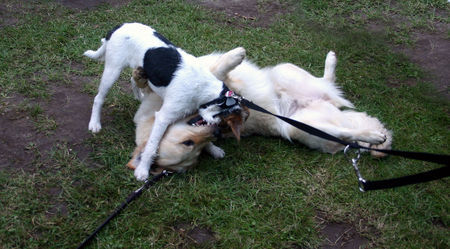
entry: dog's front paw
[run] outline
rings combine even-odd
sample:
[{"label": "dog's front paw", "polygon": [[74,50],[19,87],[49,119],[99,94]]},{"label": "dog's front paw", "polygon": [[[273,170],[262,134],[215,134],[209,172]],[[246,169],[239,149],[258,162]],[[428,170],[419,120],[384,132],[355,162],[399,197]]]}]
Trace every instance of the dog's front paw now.
[{"label": "dog's front paw", "polygon": [[96,121],[93,121],[91,120],[88,127],[89,131],[94,132],[92,133],[97,133],[101,130],[101,126],[100,122]]},{"label": "dog's front paw", "polygon": [[134,175],[138,181],[144,181],[148,178],[149,174],[147,167],[143,167],[139,166],[135,169],[134,174]]},{"label": "dog's front paw", "polygon": [[225,151],[219,147],[214,145],[215,144],[210,143],[206,148],[207,152],[215,159],[219,159],[224,158],[225,154]]}]

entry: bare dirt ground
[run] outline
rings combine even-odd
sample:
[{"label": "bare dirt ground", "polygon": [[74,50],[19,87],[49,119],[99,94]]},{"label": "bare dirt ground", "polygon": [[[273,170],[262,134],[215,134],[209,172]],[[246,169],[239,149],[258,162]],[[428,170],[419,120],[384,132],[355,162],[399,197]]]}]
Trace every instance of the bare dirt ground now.
[{"label": "bare dirt ground", "polygon": [[[92,78],[67,75],[68,80],[72,83],[68,86],[55,85],[50,88],[52,96],[49,101],[36,101],[43,109],[45,114],[57,123],[57,128],[50,137],[43,132],[36,131],[35,120],[17,107],[25,99],[19,94],[8,99],[0,105],[0,135],[2,142],[0,146],[0,170],[18,170],[33,171],[32,165],[36,162],[49,162],[51,148],[56,144],[65,144],[69,150],[73,150],[82,161],[88,160],[88,155],[92,150],[82,142],[91,136],[88,132],[87,127],[93,97],[81,91],[83,85],[92,82]],[[429,73],[429,79],[433,82],[440,93],[449,99],[448,78],[450,74],[450,43],[445,35],[450,29],[447,25],[439,27],[437,31],[432,33],[416,31],[413,35],[417,41],[414,47],[393,47],[393,49],[408,56],[412,61]],[[261,5],[255,0],[242,1],[226,0],[221,1],[199,0],[188,0],[194,4],[198,4],[210,9],[223,12],[230,17],[228,23],[232,25],[242,25],[232,21],[241,18],[250,21],[250,25],[262,27],[266,27],[279,15],[287,13],[288,8],[277,3],[268,1]],[[318,215],[318,226],[324,239],[323,248],[357,248],[368,244],[368,240],[361,236],[352,224],[333,223],[328,221],[323,215]],[[184,238],[189,238],[186,243],[213,243],[215,239],[214,232],[206,228],[192,227],[185,224],[178,224],[173,227]],[[117,7],[127,2],[118,0],[54,0],[69,8],[80,11],[88,11],[106,3]],[[20,6],[12,6],[6,2],[0,3],[0,16],[3,20],[0,29],[6,25],[16,25],[21,22],[17,17],[21,10]],[[383,24],[373,23],[368,28],[374,32],[379,32],[384,29]],[[411,82],[401,82],[398,84],[411,84]],[[293,244],[291,248],[301,248]],[[82,68],[84,65],[74,65]],[[61,210],[65,207],[56,207]]]}]

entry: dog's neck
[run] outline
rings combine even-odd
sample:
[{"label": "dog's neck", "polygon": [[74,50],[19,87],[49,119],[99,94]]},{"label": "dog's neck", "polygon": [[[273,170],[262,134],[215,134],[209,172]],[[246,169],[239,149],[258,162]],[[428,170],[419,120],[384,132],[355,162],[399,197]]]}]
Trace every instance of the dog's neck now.
[{"label": "dog's neck", "polygon": [[223,102],[224,98],[225,95],[228,90],[229,92],[229,88],[223,83],[222,84],[222,89],[221,91],[216,98],[212,100],[205,103],[201,104],[199,108],[204,109],[210,106],[216,104],[220,104],[218,103]]}]

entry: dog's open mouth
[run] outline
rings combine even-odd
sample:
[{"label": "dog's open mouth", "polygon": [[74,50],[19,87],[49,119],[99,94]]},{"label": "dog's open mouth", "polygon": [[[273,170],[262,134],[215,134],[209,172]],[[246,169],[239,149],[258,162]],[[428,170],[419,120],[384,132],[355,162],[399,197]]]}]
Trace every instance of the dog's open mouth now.
[{"label": "dog's open mouth", "polygon": [[195,126],[212,126],[216,124],[213,124],[209,123],[205,120],[199,115],[198,115],[188,121],[187,123],[190,125]]}]

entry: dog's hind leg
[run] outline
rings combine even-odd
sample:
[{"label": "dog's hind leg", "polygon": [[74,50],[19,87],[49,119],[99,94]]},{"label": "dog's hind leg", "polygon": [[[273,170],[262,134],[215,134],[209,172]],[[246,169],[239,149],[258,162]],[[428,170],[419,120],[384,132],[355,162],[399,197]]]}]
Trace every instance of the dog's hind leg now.
[{"label": "dog's hind leg", "polygon": [[89,124],[89,130],[95,133],[99,132],[101,129],[101,111],[104,100],[109,90],[113,84],[118,78],[122,69],[121,67],[114,66],[110,66],[105,64],[105,68],[103,72],[97,95],[94,99],[91,116]]},{"label": "dog's hind leg", "polygon": [[[300,120],[300,121],[312,126],[317,129],[348,142],[358,141],[359,142],[365,142],[371,144],[382,144],[386,141],[387,137],[386,135],[378,131],[373,130],[365,129],[354,130],[330,124],[321,124],[310,122]],[[295,128],[291,126],[292,127],[286,127],[289,138],[300,142],[305,144],[311,148],[318,149],[325,152],[330,153],[334,153],[344,148],[345,147],[332,141],[325,140],[313,135],[306,133]]]},{"label": "dog's hind leg", "polygon": [[[317,102],[289,117],[297,120],[338,138],[347,142],[359,141],[371,144],[383,144],[389,139],[390,133],[387,133],[385,129],[379,129],[383,126],[377,119],[369,117],[366,113],[351,111],[342,111],[331,104],[326,102]],[[344,148],[334,142],[321,139],[319,137],[311,135],[299,130],[288,124],[282,122],[282,134],[289,139],[296,140],[307,145],[312,148],[319,149],[325,152],[333,153]]]}]

